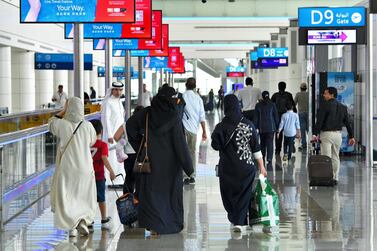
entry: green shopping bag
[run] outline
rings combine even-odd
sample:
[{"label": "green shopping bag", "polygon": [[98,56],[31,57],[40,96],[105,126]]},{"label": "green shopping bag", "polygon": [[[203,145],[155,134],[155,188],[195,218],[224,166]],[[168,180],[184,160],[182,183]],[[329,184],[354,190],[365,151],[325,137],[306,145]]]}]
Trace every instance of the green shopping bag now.
[{"label": "green shopping bag", "polygon": [[257,181],[257,185],[255,191],[255,200],[252,204],[251,212],[250,217],[250,225],[258,224],[260,223],[264,225],[269,227],[273,227],[278,226],[279,222],[279,204],[278,195],[267,180],[263,175],[259,175],[259,180]]}]

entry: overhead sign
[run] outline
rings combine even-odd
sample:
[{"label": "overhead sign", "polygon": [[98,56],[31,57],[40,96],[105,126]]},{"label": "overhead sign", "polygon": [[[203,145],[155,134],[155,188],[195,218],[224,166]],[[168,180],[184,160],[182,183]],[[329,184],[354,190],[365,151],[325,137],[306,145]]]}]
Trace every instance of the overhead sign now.
[{"label": "overhead sign", "polygon": [[256,52],[251,52],[250,55],[250,60],[253,61],[257,61],[258,57],[258,53]]},{"label": "overhead sign", "polygon": [[[138,39],[114,39],[113,38],[112,43],[113,50],[134,50],[138,49]],[[93,50],[102,50],[106,49],[106,39],[93,39]]]},{"label": "overhead sign", "polygon": [[179,63],[180,57],[180,47],[169,47],[168,68],[174,69],[172,68],[179,67],[180,65],[180,61]]},{"label": "overhead sign", "polygon": [[129,22],[135,22],[135,0],[20,0],[20,19],[21,23],[48,23],[85,22],[108,22],[112,23]]},{"label": "overhead sign", "polygon": [[366,9],[363,7],[313,7],[309,8],[298,8],[298,19],[299,27],[358,27],[366,25]]},{"label": "overhead sign", "polygon": [[166,57],[145,57],[144,60],[144,67],[147,68],[166,68],[168,65],[168,58]]},{"label": "overhead sign", "polygon": [[308,30],[307,41],[308,44],[352,44],[356,43],[356,30]]},{"label": "overhead sign", "polygon": [[[130,51],[131,57],[145,57],[149,56],[149,50],[132,50]],[[126,51],[124,50],[113,50],[113,57],[125,57],[126,55]]]},{"label": "overhead sign", "polygon": [[246,70],[246,68],[242,66],[238,66],[236,67],[232,66],[228,66],[227,68],[226,66],[226,72],[240,72],[244,73]]},{"label": "overhead sign", "polygon": [[154,10],[153,12],[152,10],[152,38],[150,39],[139,39],[139,43],[138,48],[141,50],[162,49],[162,11],[158,11]]},{"label": "overhead sign", "polygon": [[136,13],[135,22],[130,24],[124,24],[122,28],[122,38],[151,38],[152,36],[152,0],[136,0]]},{"label": "overhead sign", "polygon": [[[73,54],[41,53],[35,53],[35,69],[38,70],[73,70],[74,68],[74,58]],[[93,66],[93,58],[92,54],[84,54],[84,70],[92,70]]]},{"label": "overhead sign", "polygon": [[285,48],[258,48],[257,50],[257,54],[258,58],[282,58],[287,57],[289,56],[288,49],[288,48],[283,47]]},{"label": "overhead sign", "polygon": [[155,57],[165,57],[169,56],[169,25],[167,24],[163,24],[162,27],[162,49],[160,50],[150,50],[150,51],[149,55]]},{"label": "overhead sign", "polygon": [[[124,77],[125,75],[125,67],[119,66],[113,66],[113,77]],[[105,77],[105,67],[98,66],[97,73],[98,77]],[[132,66],[131,65],[130,69],[131,74],[134,70]]]},{"label": "overhead sign", "polygon": [[258,59],[258,63],[260,68],[270,68],[283,67],[288,66],[288,59],[286,58],[265,58],[263,59]]}]

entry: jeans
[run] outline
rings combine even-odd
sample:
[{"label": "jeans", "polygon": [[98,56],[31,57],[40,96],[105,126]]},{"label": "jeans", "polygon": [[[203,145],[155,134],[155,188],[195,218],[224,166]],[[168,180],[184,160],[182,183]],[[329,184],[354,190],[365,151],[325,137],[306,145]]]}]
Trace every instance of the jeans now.
[{"label": "jeans", "polygon": [[274,132],[270,132],[272,133],[262,133],[260,134],[260,138],[261,144],[260,142],[261,147],[261,151],[264,159],[266,158],[266,151],[267,153],[267,161],[270,162],[272,161],[273,155],[273,146]]},{"label": "jeans", "polygon": [[291,137],[284,136],[284,152],[285,156],[287,154],[288,156],[288,160],[292,159],[291,158],[294,145],[295,136]]},{"label": "jeans", "polygon": [[301,133],[301,143],[303,147],[306,147],[307,145],[307,141],[308,123],[308,112],[302,112],[300,113],[299,114],[300,127]]}]

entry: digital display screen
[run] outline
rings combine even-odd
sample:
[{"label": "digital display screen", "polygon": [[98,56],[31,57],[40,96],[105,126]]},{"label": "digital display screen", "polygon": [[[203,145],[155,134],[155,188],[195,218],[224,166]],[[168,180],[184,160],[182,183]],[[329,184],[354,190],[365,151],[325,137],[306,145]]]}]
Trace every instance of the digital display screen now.
[{"label": "digital display screen", "polygon": [[257,57],[260,58],[282,58],[287,57],[289,56],[288,49],[289,48],[258,48],[257,51]]},{"label": "digital display screen", "polygon": [[172,69],[176,67],[179,67],[180,53],[180,47],[169,47],[168,67]]},{"label": "digital display screen", "polygon": [[144,67],[147,68],[163,68],[167,67],[168,63],[168,58],[166,57],[144,57]]},{"label": "digital display screen", "polygon": [[150,54],[148,55],[155,57],[168,57],[169,55],[169,25],[167,24],[163,24],[162,27],[162,49],[160,50],[150,50]]},{"label": "digital display screen", "polygon": [[[112,43],[113,50],[137,50],[138,48],[138,39],[114,39],[113,38]],[[105,50],[106,48],[106,39],[93,39],[93,50]]]},{"label": "digital display screen", "polygon": [[258,61],[260,68],[269,68],[284,67],[288,66],[288,58],[275,58],[271,59],[265,58],[267,59],[258,59]]},{"label": "digital display screen", "polygon": [[310,44],[353,44],[357,42],[356,37],[357,35],[356,30],[308,30],[307,39],[307,43]]},{"label": "digital display screen", "polygon": [[150,39],[139,39],[139,43],[138,48],[141,50],[153,50],[162,49],[162,11],[153,11],[152,14],[152,38]]},{"label": "digital display screen", "polygon": [[[149,56],[149,50],[132,50],[130,51],[131,57],[145,57]],[[125,57],[126,55],[126,50],[113,50],[113,57]]]},{"label": "digital display screen", "polygon": [[245,72],[227,72],[226,75],[227,73],[227,77],[243,77],[245,76]]},{"label": "digital display screen", "polygon": [[105,23],[107,22],[112,23],[123,23],[127,22],[131,23],[135,22],[135,0],[20,0],[20,23],[67,23],[78,22],[85,23],[83,22],[98,23],[100,22]]}]

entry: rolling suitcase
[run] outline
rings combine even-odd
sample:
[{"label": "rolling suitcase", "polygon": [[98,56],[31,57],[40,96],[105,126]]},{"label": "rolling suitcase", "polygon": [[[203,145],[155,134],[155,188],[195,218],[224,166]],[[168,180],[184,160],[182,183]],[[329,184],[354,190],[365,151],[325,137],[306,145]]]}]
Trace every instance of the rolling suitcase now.
[{"label": "rolling suitcase", "polygon": [[312,142],[313,149],[312,153],[309,157],[308,163],[309,185],[310,186],[334,186],[332,163],[332,162],[330,157],[322,155],[319,155],[319,142]]}]

